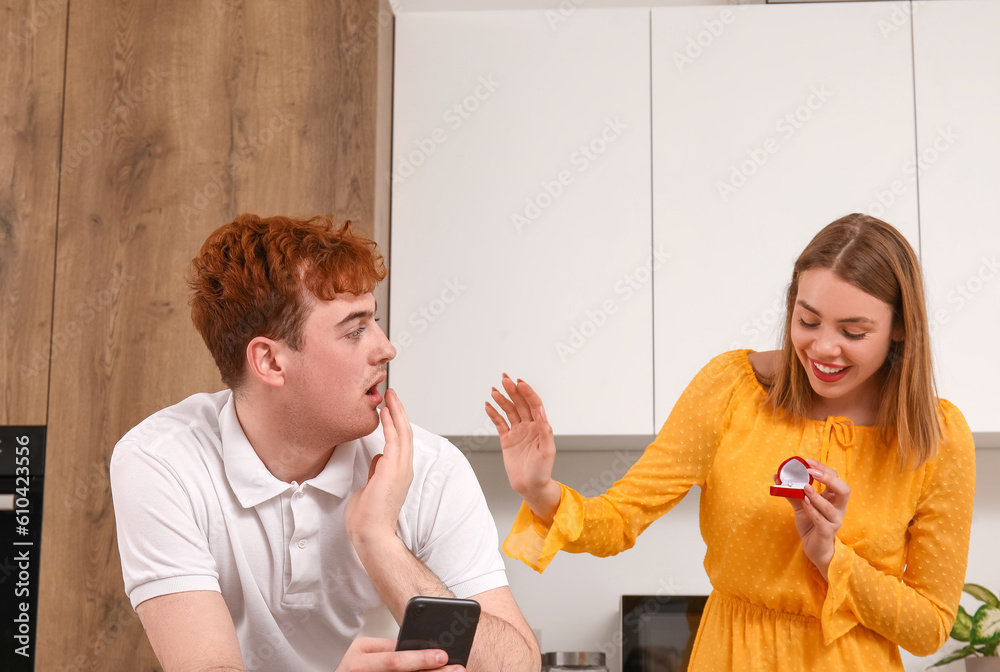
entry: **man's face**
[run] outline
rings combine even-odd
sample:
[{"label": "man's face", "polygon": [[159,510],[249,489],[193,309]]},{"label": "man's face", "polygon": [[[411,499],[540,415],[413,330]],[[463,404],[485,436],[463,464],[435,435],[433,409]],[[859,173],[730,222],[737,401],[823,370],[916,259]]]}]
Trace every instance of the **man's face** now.
[{"label": "man's face", "polygon": [[297,423],[309,423],[299,427],[332,446],[370,434],[379,424],[377,408],[383,397],[375,387],[386,378],[386,365],[397,353],[375,321],[375,299],[370,293],[365,295],[339,294],[330,302],[312,298],[313,306],[302,326],[302,343],[299,350],[290,352],[290,365],[286,374],[286,384],[292,400],[290,407]]}]

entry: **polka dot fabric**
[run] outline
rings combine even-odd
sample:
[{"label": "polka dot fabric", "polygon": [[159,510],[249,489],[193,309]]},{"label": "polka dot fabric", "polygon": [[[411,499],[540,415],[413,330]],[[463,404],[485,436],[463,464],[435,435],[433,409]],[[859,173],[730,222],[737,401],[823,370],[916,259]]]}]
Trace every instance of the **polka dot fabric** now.
[{"label": "polka dot fabric", "polygon": [[[915,470],[899,471],[894,449],[876,443],[876,430],[838,417],[794,423],[780,418],[763,406],[764,391],[755,376],[745,350],[717,356],[692,380],[654,441],[624,477],[600,497],[586,498],[566,486],[551,528],[522,506],[503,548],[507,554],[542,572],[559,550],[606,556],[628,549],[646,527],[677,504],[694,484],[702,487],[700,526],[707,548],[704,565],[714,589],[705,610],[689,669],[696,672],[741,671],[767,672],[903,670],[897,645],[919,656],[932,654],[946,641],[955,616],[966,569],[975,479],[975,456],[972,435],[959,410],[943,399],[938,405],[944,436],[936,458]],[[772,476],[782,461],[793,455],[819,459],[834,468],[852,489],[844,523],[838,532],[828,583],[803,553],[790,504],[769,494]]]}]

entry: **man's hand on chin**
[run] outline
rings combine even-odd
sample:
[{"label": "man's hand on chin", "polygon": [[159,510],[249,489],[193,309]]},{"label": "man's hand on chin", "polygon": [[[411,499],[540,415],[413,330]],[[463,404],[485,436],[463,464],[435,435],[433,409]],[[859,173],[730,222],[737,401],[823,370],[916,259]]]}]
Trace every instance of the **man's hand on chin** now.
[{"label": "man's hand on chin", "polygon": [[404,409],[394,390],[390,389],[386,391],[386,405],[380,412],[385,442],[383,453],[374,457],[370,466],[368,483],[351,497],[345,511],[345,524],[350,538],[363,563],[367,566],[366,556],[379,547],[396,540],[396,531],[399,514],[413,478],[413,439],[412,430]]}]

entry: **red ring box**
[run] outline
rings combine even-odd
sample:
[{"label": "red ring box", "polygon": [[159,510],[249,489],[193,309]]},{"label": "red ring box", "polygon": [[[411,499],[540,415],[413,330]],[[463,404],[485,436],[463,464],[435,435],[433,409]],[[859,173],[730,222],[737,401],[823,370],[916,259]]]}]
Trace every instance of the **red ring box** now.
[{"label": "red ring box", "polygon": [[780,466],[778,472],[778,477],[782,484],[770,486],[770,495],[789,498],[805,498],[804,485],[813,483],[813,478],[808,472],[809,467],[805,459],[798,456],[794,456],[784,461]]}]

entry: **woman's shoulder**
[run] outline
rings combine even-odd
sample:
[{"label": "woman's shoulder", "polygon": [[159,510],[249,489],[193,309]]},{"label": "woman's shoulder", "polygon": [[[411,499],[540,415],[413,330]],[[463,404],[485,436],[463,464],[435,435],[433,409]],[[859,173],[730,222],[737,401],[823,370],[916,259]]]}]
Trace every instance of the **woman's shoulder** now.
[{"label": "woman's shoulder", "polygon": [[942,492],[951,492],[949,500],[964,493],[966,495],[974,491],[976,474],[976,453],[974,437],[961,411],[947,399],[939,398],[937,402],[937,413],[941,432],[940,441],[933,457],[921,465],[920,469],[924,469],[928,479],[924,487],[925,492],[929,495]]},{"label": "woman's shoulder", "polygon": [[955,404],[945,398],[937,397],[937,408],[939,413],[946,422],[953,422],[963,426],[967,426],[964,416]]},{"label": "woman's shoulder", "polygon": [[773,380],[778,371],[781,364],[782,351],[778,350],[770,350],[772,351],[749,352],[747,358],[754,374],[755,378],[763,385],[769,381]]},{"label": "woman's shoulder", "polygon": [[769,379],[777,369],[777,358],[773,355],[780,355],[780,352],[756,352],[752,350],[743,349],[725,352],[714,357],[704,366],[699,374],[698,378],[726,386],[735,386],[749,392],[760,390],[763,386],[762,382]]},{"label": "woman's shoulder", "polygon": [[937,408],[939,423],[942,432],[941,445],[946,448],[957,446],[959,450],[974,450],[974,441],[972,432],[962,412],[951,402],[943,398],[937,398]]}]

